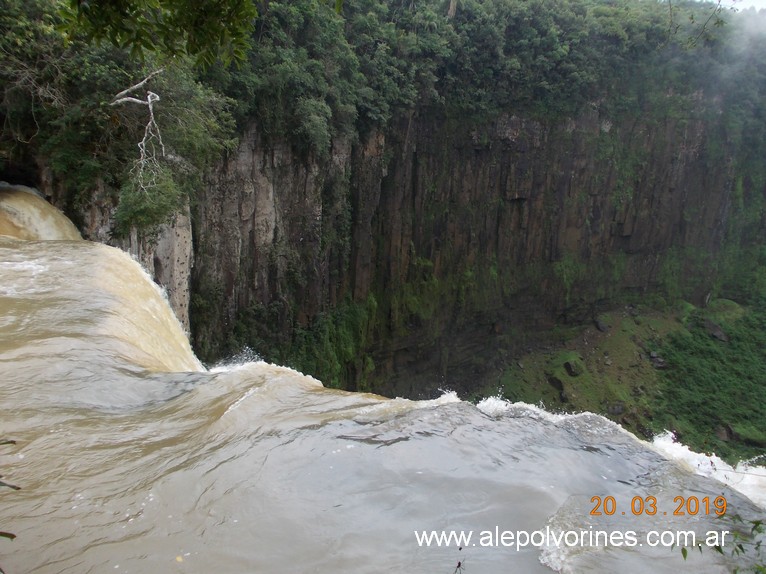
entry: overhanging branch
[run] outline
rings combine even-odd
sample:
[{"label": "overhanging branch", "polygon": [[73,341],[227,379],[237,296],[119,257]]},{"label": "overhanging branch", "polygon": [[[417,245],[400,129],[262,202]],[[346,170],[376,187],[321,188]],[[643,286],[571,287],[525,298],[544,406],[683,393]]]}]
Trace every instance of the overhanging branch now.
[{"label": "overhanging branch", "polygon": [[[157,75],[164,71],[163,67],[151,72],[151,73],[138,83],[122,91],[114,96],[111,105],[115,105],[119,103],[122,103],[122,99],[130,93],[142,88],[147,82]],[[134,100],[140,103],[145,103],[140,100]],[[132,99],[128,99],[128,101],[133,101]]]},{"label": "overhanging branch", "polygon": [[157,156],[165,157],[165,149],[160,130],[154,116],[154,104],[160,100],[160,96],[152,91],[147,91],[145,100],[127,95],[142,88],[155,76],[164,70],[158,69],[150,74],[140,82],[118,93],[110,104],[111,106],[127,103],[133,103],[147,106],[149,113],[149,119],[145,127],[144,135],[138,146],[140,154],[131,172],[134,176],[137,189],[146,194],[149,189],[156,186],[161,169]]}]

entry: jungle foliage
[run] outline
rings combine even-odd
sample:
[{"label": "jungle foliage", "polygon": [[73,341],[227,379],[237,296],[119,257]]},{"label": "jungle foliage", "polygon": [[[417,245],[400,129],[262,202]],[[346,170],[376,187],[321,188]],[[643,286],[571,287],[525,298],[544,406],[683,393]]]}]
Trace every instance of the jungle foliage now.
[{"label": "jungle foliage", "polygon": [[[125,3],[72,0],[5,0],[0,19],[0,77],[3,87],[0,103],[0,171],[12,173],[26,169],[30,181],[37,177],[28,166],[38,163],[49,166],[71,205],[99,183],[117,195],[123,190],[127,204],[119,215],[120,227],[148,227],[164,220],[196,184],[202,169],[223,152],[232,135],[231,115],[242,125],[254,122],[267,141],[289,140],[296,149],[323,158],[337,137],[352,139],[372,128],[386,127],[397,114],[422,108],[462,120],[487,121],[503,112],[553,121],[594,106],[632,113],[651,109],[663,92],[676,91],[682,109],[689,95],[740,55],[722,45],[729,27],[697,26],[709,16],[714,4],[676,3],[671,21],[662,2],[571,0],[553,3],[544,0],[450,1],[357,0],[335,4],[321,0],[272,1],[258,6],[248,1],[131,0]],[[164,161],[158,186],[140,196],[131,195],[136,147],[146,123],[146,110],[139,106],[109,106],[114,95],[160,68],[167,69],[145,87],[161,96],[156,115],[171,157],[184,161]],[[751,91],[725,112],[741,125],[760,89],[756,81],[742,88]],[[696,39],[703,32],[692,55],[682,45],[690,38]],[[240,65],[225,67],[232,58]]]},{"label": "jungle foliage", "polygon": [[249,45],[252,23],[257,13],[255,4],[250,0],[125,0],[118,2],[103,0],[68,0],[59,6],[59,11],[68,29],[90,40],[100,41],[107,40],[113,45],[129,49],[131,56],[141,59],[148,53],[160,52],[172,56],[186,55],[194,58],[197,64],[210,65],[221,59],[228,63],[231,59],[242,60]]},{"label": "jungle foliage", "polygon": [[[199,180],[205,167],[219,158],[234,136],[228,99],[197,81],[189,60],[181,58],[161,60],[160,53],[138,61],[126,50],[106,44],[93,46],[85,38],[65,31],[58,3],[50,0],[6,0],[0,15],[0,120],[0,172],[15,180],[36,185],[40,176],[35,170],[47,171],[64,190],[62,194],[69,215],[76,219],[78,208],[89,201],[94,189],[102,185],[114,195],[118,231],[123,232],[132,226],[149,229],[168,220]],[[132,195],[136,162],[139,155],[137,144],[142,140],[148,121],[147,106],[134,104],[110,105],[116,95],[161,68],[145,88],[160,95],[156,118],[167,154],[159,159],[162,177],[159,185]],[[119,190],[126,190],[123,203],[118,200]],[[145,94],[135,94],[140,99],[147,98]]]}]

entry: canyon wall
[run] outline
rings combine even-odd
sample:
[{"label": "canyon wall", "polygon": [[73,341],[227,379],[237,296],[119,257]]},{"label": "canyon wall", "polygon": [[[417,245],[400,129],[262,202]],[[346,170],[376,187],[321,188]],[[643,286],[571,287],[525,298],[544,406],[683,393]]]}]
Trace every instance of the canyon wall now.
[{"label": "canyon wall", "polygon": [[[507,115],[480,124],[421,110],[403,114],[385,131],[368,133],[355,142],[335,141],[329,158],[297,154],[287,145],[266,145],[253,124],[243,137],[237,151],[224,161],[193,204],[196,263],[193,273],[192,326],[194,344],[204,359],[213,359],[247,346],[267,358],[312,370],[305,353],[334,353],[337,346],[358,345],[333,359],[337,377],[315,373],[343,386],[410,396],[425,396],[441,386],[469,390],[487,371],[512,358],[515,350],[533,344],[557,323],[593,320],[599,308],[625,296],[647,294],[682,295],[701,303],[716,283],[716,258],[726,234],[733,179],[731,151],[718,144],[715,128],[691,112],[658,116],[640,115],[613,120],[595,106],[580,117],[547,124]],[[350,323],[344,317],[359,307],[363,311]],[[305,339],[303,347],[295,345],[296,335]]]}]

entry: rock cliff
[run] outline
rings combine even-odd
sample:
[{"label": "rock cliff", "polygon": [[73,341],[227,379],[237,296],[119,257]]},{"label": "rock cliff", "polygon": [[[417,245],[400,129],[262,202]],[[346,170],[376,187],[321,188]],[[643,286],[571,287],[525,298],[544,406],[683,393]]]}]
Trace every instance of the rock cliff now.
[{"label": "rock cliff", "polygon": [[330,158],[297,154],[287,144],[266,146],[254,125],[247,130],[236,153],[223,162],[193,205],[196,264],[193,275],[192,327],[195,346],[207,360],[248,345],[274,361],[292,358],[277,351],[343,307],[376,302],[362,324],[366,362],[358,358],[344,362],[343,385],[417,397],[442,385],[468,388],[490,368],[497,357],[534,342],[538,334],[560,321],[588,321],[599,306],[627,293],[661,293],[703,300],[715,281],[715,258],[725,238],[733,181],[731,151],[715,145],[714,127],[694,115],[636,116],[614,120],[595,107],[578,118],[547,124],[507,115],[479,125],[421,110],[400,116],[385,132],[370,132],[355,143],[335,142]]}]

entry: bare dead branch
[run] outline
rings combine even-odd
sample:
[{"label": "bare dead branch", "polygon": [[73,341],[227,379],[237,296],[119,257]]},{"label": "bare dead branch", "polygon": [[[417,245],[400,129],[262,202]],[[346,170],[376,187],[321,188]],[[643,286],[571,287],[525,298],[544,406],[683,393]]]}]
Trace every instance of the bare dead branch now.
[{"label": "bare dead branch", "polygon": [[131,172],[138,190],[146,194],[152,188],[158,185],[158,180],[162,170],[158,159],[166,157],[166,152],[159,127],[155,119],[154,110],[154,104],[160,100],[160,96],[152,91],[147,91],[145,100],[127,95],[144,87],[151,78],[160,73],[163,69],[158,69],[150,74],[140,82],[124,90],[116,95],[110,105],[113,106],[125,103],[132,103],[147,106],[149,113],[149,117],[142,140],[138,143],[139,155],[135,162]]},{"label": "bare dead branch", "polygon": [[698,33],[694,39],[689,43],[694,47],[700,39],[704,34],[708,32],[711,21],[719,16],[723,9],[721,2],[721,0],[718,0],[716,5],[713,11],[709,15],[707,19],[700,29]]},{"label": "bare dead branch", "polygon": [[162,67],[150,73],[146,78],[145,78],[140,82],[130,87],[115,95],[113,99],[112,105],[114,105],[119,99],[124,97],[128,94],[142,88],[143,86],[155,76],[163,72],[164,70]]},{"label": "bare dead branch", "polygon": [[124,97],[117,100],[112,101],[109,105],[113,106],[127,102],[140,104],[144,105],[148,105],[148,102],[146,101],[131,97]]}]

